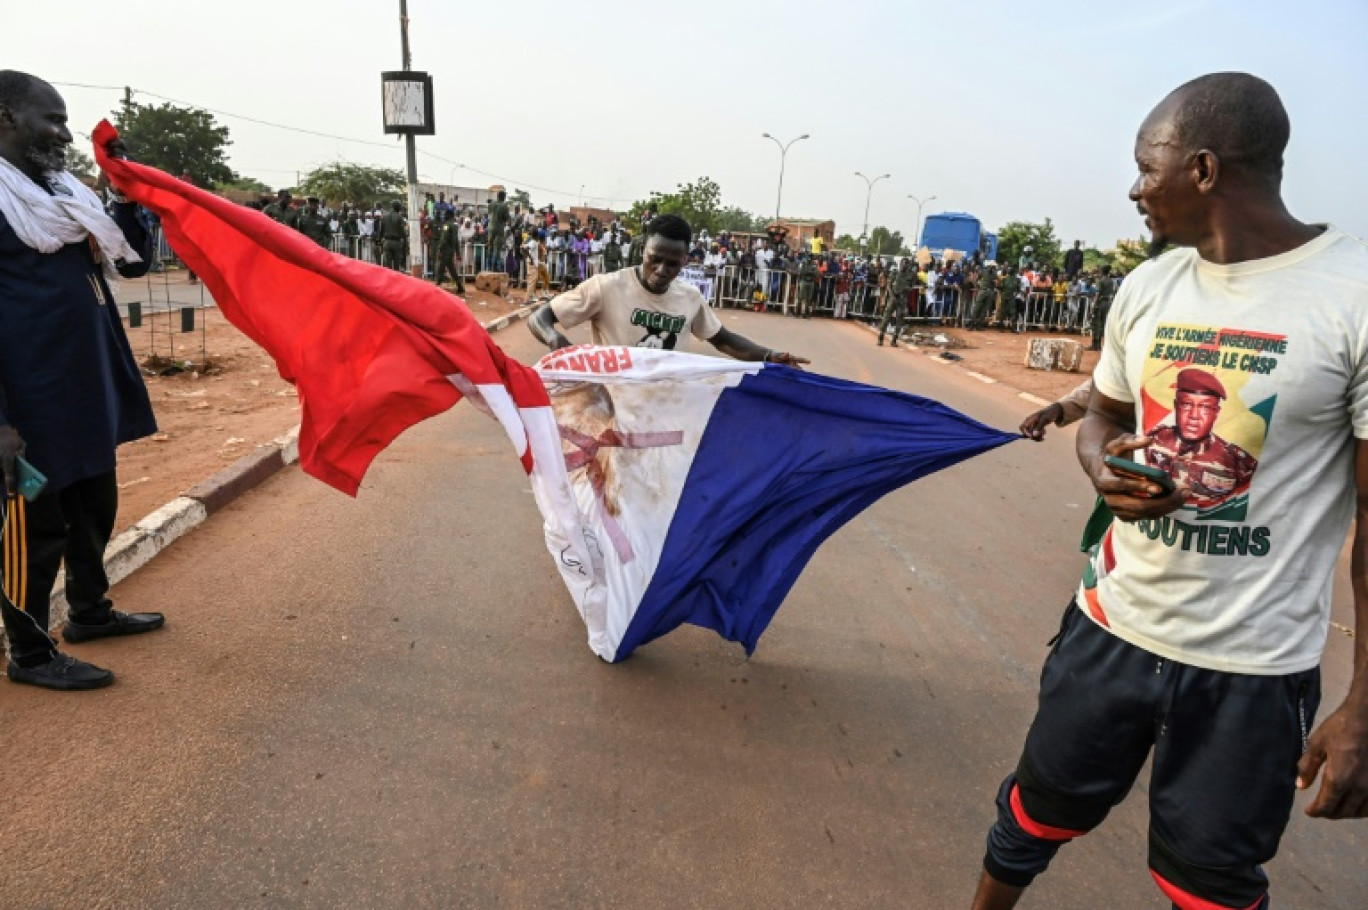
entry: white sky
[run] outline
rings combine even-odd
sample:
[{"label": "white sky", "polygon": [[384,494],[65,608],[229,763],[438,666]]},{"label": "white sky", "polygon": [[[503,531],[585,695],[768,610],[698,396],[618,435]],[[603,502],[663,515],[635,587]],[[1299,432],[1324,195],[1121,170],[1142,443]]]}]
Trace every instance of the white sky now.
[{"label": "white sky", "polygon": [[[1293,122],[1284,192],[1295,215],[1368,236],[1368,186],[1359,163],[1368,141],[1368,3],[1363,0],[1153,0],[1147,3],[985,0],[963,5],[900,0],[690,0],[686,3],[410,0],[414,65],[435,75],[438,136],[419,139],[421,178],[477,186],[499,182],[454,163],[503,177],[510,187],[541,186],[533,201],[568,206],[579,198],[624,209],[632,200],[707,175],[721,183],[724,202],[766,215],[774,211],[779,153],[763,132],[785,138],[811,133],[788,153],[783,215],[836,219],[839,232],[860,233],[867,190],[854,171],[893,175],[874,188],[869,222],[915,234],[916,208],[907,195],[937,196],[922,212],[970,211],[995,230],[1008,220],[1053,218],[1062,239],[1106,247],[1143,229],[1125,194],[1133,175],[1133,132],[1150,108],[1172,88],[1205,71],[1246,70],[1268,79],[1280,91]],[[88,0],[5,1],[3,67],[25,70],[50,81],[133,88],[208,107],[381,145],[312,137],[220,115],[233,132],[232,167],[274,186],[293,185],[296,173],[336,159],[404,168],[403,143],[381,133],[379,71],[400,68],[398,0],[237,0],[231,3],[148,1],[120,5]],[[119,102],[118,90],[63,87],[74,127],[86,132]]]}]

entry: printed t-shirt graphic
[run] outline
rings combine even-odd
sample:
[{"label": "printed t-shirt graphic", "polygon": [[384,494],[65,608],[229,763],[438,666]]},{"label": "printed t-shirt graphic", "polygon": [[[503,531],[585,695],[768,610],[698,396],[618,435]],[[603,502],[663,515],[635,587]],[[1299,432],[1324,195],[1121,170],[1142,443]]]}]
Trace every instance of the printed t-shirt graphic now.
[{"label": "printed t-shirt graphic", "polygon": [[624,346],[686,351],[698,350],[688,339],[709,340],[721,330],[722,324],[697,288],[683,281],[675,280],[664,294],[653,294],[641,284],[636,268],[595,276],[554,299],[551,306],[558,322],[567,329],[591,321],[594,345],[615,347]]},{"label": "printed t-shirt graphic", "polygon": [[1287,337],[1233,328],[1163,323],[1156,325],[1144,366],[1141,388],[1142,431],[1154,440],[1144,455],[1148,462],[1191,490],[1182,512],[1195,520],[1243,521],[1246,517],[1249,493],[1271,421],[1277,394],[1256,402],[1247,400],[1243,394],[1256,370],[1274,371],[1279,356],[1287,354]]},{"label": "printed t-shirt graphic", "polygon": [[1094,377],[1096,389],[1110,398],[1133,404],[1136,426],[1154,440],[1139,456],[1190,487],[1184,507],[1157,519],[1112,523],[1087,568],[1077,598],[1090,617],[1122,639],[1161,657],[1224,672],[1281,676],[1317,666],[1328,628],[1334,566],[1353,518],[1355,495],[1353,466],[1355,439],[1368,439],[1368,245],[1332,227],[1304,245],[1274,257],[1224,265],[1204,261],[1191,249],[1175,250],[1137,268],[1122,284],[1108,321],[1104,349]]}]

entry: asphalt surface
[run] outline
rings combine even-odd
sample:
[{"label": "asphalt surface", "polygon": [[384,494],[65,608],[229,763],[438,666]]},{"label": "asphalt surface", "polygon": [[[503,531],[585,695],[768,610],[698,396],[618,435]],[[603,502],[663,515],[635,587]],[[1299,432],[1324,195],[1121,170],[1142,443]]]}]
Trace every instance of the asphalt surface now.
[{"label": "asphalt surface", "polygon": [[[610,667],[588,651],[583,627],[546,554],[528,485],[498,426],[465,404],[408,432],[380,457],[354,502],[291,468],[223,511],[114,591],[121,609],[166,609],[169,627],[153,636],[72,647],[72,652],[116,669],[120,682],[106,691],[65,696],[0,684],[0,905],[7,908],[580,907],[966,908],[977,877],[997,784],[1013,765],[1033,708],[1038,669],[1083,565],[1075,548],[1092,496],[1072,457],[1072,433],[1054,430],[1044,444],[1016,443],[890,494],[827,542],[801,578],[752,657],[709,632],[686,627]],[[882,348],[860,327],[726,312],[725,324],[765,344],[810,356],[815,370],[929,395],[998,427],[1013,427],[1033,405],[924,356]],[[1067,847],[1022,907],[1124,909],[1166,907],[1146,872],[1145,780],[1098,832]],[[1360,908],[1368,901],[1368,825],[1308,821],[1298,812],[1271,871],[1279,908]],[[1348,682],[1350,640],[1334,631],[1327,653],[1327,706],[1336,705]],[[496,337],[513,354],[530,361],[537,347],[521,324]],[[1340,567],[1336,621],[1351,626],[1346,566]]]}]

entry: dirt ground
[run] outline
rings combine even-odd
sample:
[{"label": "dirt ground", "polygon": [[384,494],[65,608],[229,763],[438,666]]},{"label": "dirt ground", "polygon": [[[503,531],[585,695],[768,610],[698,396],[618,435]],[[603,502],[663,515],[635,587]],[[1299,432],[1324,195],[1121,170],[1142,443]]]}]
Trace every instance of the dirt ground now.
[{"label": "dirt ground", "polygon": [[[1090,341],[1089,336],[1055,333],[1033,333],[1015,334],[991,330],[970,332],[958,329],[948,330],[916,329],[929,334],[942,333],[952,339],[951,353],[963,358],[958,365],[997,380],[1016,389],[1053,401],[1070,391],[1092,374],[1100,353],[1085,350]],[[1078,373],[1032,370],[1025,367],[1026,352],[1031,338],[1062,338],[1079,341],[1084,345],[1083,361]],[[938,354],[941,348],[930,343],[920,349],[932,355]]]},{"label": "dirt ground", "polygon": [[[299,423],[299,404],[294,387],[282,379],[268,354],[229,323],[213,306],[197,311],[194,331],[182,333],[180,311],[145,313],[140,328],[125,327],[136,359],[142,365],[160,430],[157,435],[122,446],[119,451],[120,506],[115,533],[126,530],[147,514],[254,449],[282,435]],[[508,301],[470,288],[466,300],[476,318],[484,323],[520,308],[521,291]],[[187,295],[183,276],[170,277],[175,302],[196,301],[198,294]],[[129,283],[128,293],[146,299],[146,288]],[[161,296],[161,277],[152,287],[154,300]]]},{"label": "dirt ground", "polygon": [[[270,357],[211,306],[197,311],[194,331],[182,333],[180,311],[145,313],[141,327],[126,329],[137,360],[145,366],[146,379],[160,429],[155,436],[123,446],[119,451],[120,507],[116,532],[124,531],[150,512],[259,446],[284,434],[299,422],[299,404],[293,386],[281,379]],[[1024,368],[1025,352],[1030,335],[920,329],[932,334],[941,331],[952,339],[951,352],[963,358],[958,366],[984,374],[1014,388],[1054,401],[1091,373],[1098,355],[1087,352],[1080,373],[1040,372]],[[122,304],[132,299],[152,300],[146,309],[199,302],[198,290],[187,285],[181,273],[140,285],[129,282],[119,296]],[[470,285],[465,300],[478,320],[484,323],[516,310],[524,304],[522,291],[510,291],[509,300],[477,291]],[[941,349],[932,343],[919,349],[933,355]]]}]

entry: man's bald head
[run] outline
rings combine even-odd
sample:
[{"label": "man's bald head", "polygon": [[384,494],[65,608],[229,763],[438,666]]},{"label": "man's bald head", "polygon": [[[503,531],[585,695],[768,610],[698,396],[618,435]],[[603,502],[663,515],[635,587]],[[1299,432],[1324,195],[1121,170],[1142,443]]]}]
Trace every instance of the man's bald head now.
[{"label": "man's bald head", "polygon": [[47,83],[35,76],[17,70],[0,70],[0,105],[13,110],[20,108],[41,88],[52,88]]},{"label": "man's bald head", "polygon": [[67,113],[63,99],[54,87],[39,78],[15,70],[0,70],[0,156],[35,180],[47,172],[64,170],[66,165],[66,150],[73,140],[67,125]]},{"label": "man's bald head", "polygon": [[1204,75],[1177,88],[1157,106],[1146,121],[1145,129],[1167,125],[1172,128],[1172,137],[1188,154],[1206,150],[1213,152],[1224,169],[1276,185],[1281,181],[1284,153],[1290,137],[1290,122],[1286,111],[1275,89],[1263,79],[1244,73],[1227,72]]}]

